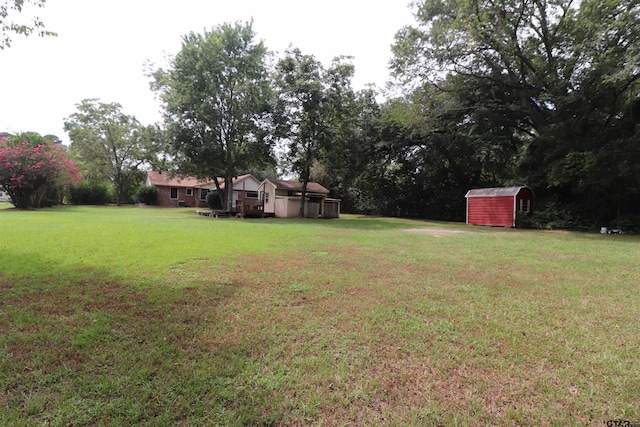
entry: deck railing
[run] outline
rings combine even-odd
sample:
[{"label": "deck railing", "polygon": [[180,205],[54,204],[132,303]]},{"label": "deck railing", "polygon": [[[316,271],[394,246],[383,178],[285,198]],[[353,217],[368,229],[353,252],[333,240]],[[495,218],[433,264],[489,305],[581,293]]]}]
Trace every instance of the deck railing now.
[{"label": "deck railing", "polygon": [[264,211],[264,204],[262,200],[258,199],[248,198],[243,199],[239,199],[236,205],[237,213],[241,215],[263,215]]}]

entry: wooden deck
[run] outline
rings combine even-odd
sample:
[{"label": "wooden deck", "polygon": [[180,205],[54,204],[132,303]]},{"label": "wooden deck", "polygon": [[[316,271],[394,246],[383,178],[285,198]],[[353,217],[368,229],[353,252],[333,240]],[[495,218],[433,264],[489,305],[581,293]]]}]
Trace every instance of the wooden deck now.
[{"label": "wooden deck", "polygon": [[246,216],[259,217],[264,217],[264,210],[263,201],[256,199],[241,199],[237,201],[236,210],[234,213],[226,210],[208,209],[200,209],[195,211],[202,216],[206,216],[218,218],[223,217],[235,216],[239,218],[242,218]]},{"label": "wooden deck", "polygon": [[202,216],[206,216],[214,218],[227,217],[229,216],[229,212],[224,210],[219,210],[205,209],[203,210],[196,210],[197,213]]},{"label": "wooden deck", "polygon": [[264,206],[262,200],[246,198],[242,200],[238,200],[237,205],[237,215],[240,217],[249,216],[264,217]]}]

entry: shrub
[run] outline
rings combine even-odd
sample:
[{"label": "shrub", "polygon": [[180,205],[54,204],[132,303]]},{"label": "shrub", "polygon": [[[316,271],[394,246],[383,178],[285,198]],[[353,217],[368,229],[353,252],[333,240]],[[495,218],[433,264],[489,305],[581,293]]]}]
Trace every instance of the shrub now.
[{"label": "shrub", "polygon": [[207,193],[206,200],[208,205],[210,209],[222,209],[222,203],[220,199],[219,194],[217,191],[211,191]]},{"label": "shrub", "polygon": [[137,193],[137,198],[139,202],[148,205],[154,205],[157,203],[158,195],[157,188],[154,186],[145,186],[140,187]]},{"label": "shrub", "polygon": [[620,230],[624,233],[632,233],[634,234],[640,232],[640,215],[626,214],[628,215],[623,215],[612,222],[609,228],[614,228]]},{"label": "shrub", "polygon": [[83,181],[78,185],[70,186],[68,193],[69,202],[76,205],[104,205],[108,203],[110,199],[110,193],[109,186],[103,183],[92,181]]},{"label": "shrub", "polygon": [[16,208],[25,209],[49,206],[59,201],[59,188],[79,181],[79,168],[68,159],[62,147],[51,144],[31,143],[25,140],[12,146],[0,146],[0,184],[11,197],[11,202]]},{"label": "shrub", "polygon": [[568,210],[563,208],[556,202],[546,202],[538,205],[532,214],[518,215],[516,219],[516,227],[520,228],[539,229],[577,229],[576,224],[578,223]]}]

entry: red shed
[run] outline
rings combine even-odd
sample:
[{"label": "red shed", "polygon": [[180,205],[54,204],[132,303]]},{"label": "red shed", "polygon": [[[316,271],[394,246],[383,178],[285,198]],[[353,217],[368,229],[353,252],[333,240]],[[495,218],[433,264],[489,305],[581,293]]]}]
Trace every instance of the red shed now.
[{"label": "red shed", "polygon": [[525,186],[513,187],[474,189],[468,191],[465,197],[467,201],[466,223],[474,225],[496,226],[509,227],[515,227],[516,223],[516,216],[519,214],[530,214],[533,210],[534,195],[533,190]]}]

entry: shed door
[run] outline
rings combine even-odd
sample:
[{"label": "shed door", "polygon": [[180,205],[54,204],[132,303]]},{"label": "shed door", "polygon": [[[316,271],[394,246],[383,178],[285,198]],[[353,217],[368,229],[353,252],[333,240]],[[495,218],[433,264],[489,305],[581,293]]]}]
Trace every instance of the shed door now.
[{"label": "shed door", "polygon": [[319,216],[320,210],[320,203],[318,202],[313,201],[309,201],[307,208],[307,217],[312,218],[316,218]]}]

